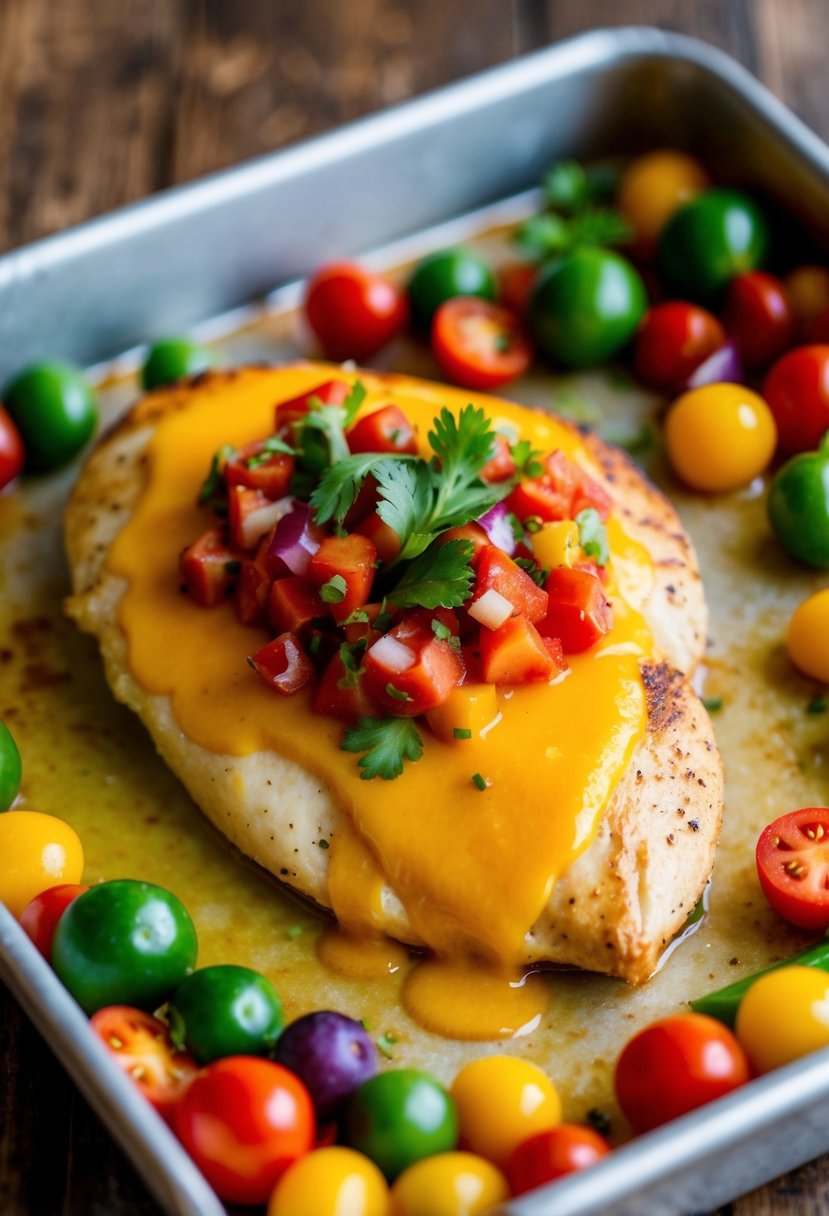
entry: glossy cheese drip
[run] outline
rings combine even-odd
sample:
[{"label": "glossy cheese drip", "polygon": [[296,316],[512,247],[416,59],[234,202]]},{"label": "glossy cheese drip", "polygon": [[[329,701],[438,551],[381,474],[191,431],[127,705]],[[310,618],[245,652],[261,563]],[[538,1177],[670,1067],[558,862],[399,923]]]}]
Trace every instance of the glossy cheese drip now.
[{"label": "glossy cheese drip", "polygon": [[[442,744],[424,729],[425,755],[394,782],[361,781],[354,756],[341,750],[342,723],[312,714],[308,691],[284,699],[266,690],[245,662],[267,635],[237,622],[231,604],[210,611],[198,608],[179,592],[178,553],[209,524],[206,512],[193,504],[213,452],[224,442],[239,445],[271,432],[274,405],[343,372],[315,364],[283,369],[242,371],[182,394],[183,411],[167,413],[158,424],[148,451],[148,482],[135,511],[110,552],[108,568],[129,582],[118,608],[133,676],[149,692],[171,696],[174,716],[189,739],[218,754],[243,755],[270,748],[323,778],[354,829],[332,843],[330,895],[335,912],[350,929],[376,929],[383,878],[400,898],[417,935],[441,955],[472,954],[508,962],[521,958],[523,938],[545,906],[557,876],[589,845],[614,786],[626,768],[645,727],[645,697],[639,673],[639,659],[653,650],[643,617],[615,596],[616,627],[597,649],[571,660],[571,671],[556,683],[500,691],[501,718],[484,739]],[[514,426],[540,450],[561,449],[590,465],[577,437],[553,419],[504,402],[401,377],[387,377],[381,382],[360,374],[369,391],[365,411],[393,398],[417,426],[423,439],[442,404],[456,411],[470,400]],[[611,519],[611,549],[624,559],[627,575],[639,568],[644,586],[651,574],[646,553]],[[470,779],[480,771],[490,786],[481,793]],[[153,397],[143,403],[139,416],[153,417]]]}]

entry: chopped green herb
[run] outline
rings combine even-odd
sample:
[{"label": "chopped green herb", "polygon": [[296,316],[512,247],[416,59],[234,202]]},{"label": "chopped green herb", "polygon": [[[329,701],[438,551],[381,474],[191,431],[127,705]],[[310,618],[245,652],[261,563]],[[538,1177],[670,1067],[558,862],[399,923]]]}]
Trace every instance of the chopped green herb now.
[{"label": "chopped green herb", "polygon": [[393,1059],[393,1053],[392,1048],[398,1041],[395,1035],[389,1032],[385,1032],[379,1036],[376,1041],[377,1047],[384,1056],[389,1059]]},{"label": "chopped green herb", "polygon": [[433,632],[438,640],[449,640],[453,635],[451,630],[442,622],[434,617],[431,622],[431,628]]},{"label": "chopped green herb", "polygon": [[824,696],[820,696],[813,699],[807,706],[807,713],[811,715],[818,715],[826,713],[829,708],[829,700]]},{"label": "chopped green herb", "polygon": [[523,255],[532,262],[543,262],[556,255],[565,253],[571,245],[571,225],[563,216],[547,213],[540,213],[524,221],[515,232],[514,241]]},{"label": "chopped green herb", "polygon": [[470,777],[472,782],[479,791],[485,791],[488,787],[488,781],[481,773],[477,772]]},{"label": "chopped green herb", "polygon": [[296,450],[276,436],[272,436],[263,441],[260,452],[247,458],[245,463],[249,469],[254,469],[268,462],[274,454],[296,455]]},{"label": "chopped green herb", "polygon": [[421,758],[423,751],[423,739],[415,723],[409,718],[374,718],[364,717],[359,720],[357,726],[346,729],[341,745],[342,749],[350,752],[365,753],[358,762],[363,780],[370,780],[378,776],[384,780],[391,780],[402,774],[405,760],[415,762]]},{"label": "chopped green herb", "polygon": [[516,543],[523,543],[525,539],[525,528],[516,514],[512,512],[508,512],[506,519],[511,529],[513,537]]},{"label": "chopped green herb", "polygon": [[540,460],[541,452],[533,448],[531,443],[527,440],[520,440],[511,447],[511,454],[516,466],[516,475],[517,479],[526,478],[536,478],[543,474],[543,466]]},{"label": "chopped green herb", "polygon": [[367,640],[363,638],[353,643],[342,642],[339,647],[339,657],[345,673],[337,682],[337,687],[342,690],[352,689],[357,686],[359,679],[365,672],[365,668],[360,665],[360,659],[367,646]]},{"label": "chopped green herb", "polygon": [[319,590],[320,598],[326,603],[340,603],[344,600],[347,590],[347,584],[345,578],[341,575],[335,575],[321,586]]},{"label": "chopped green herb", "polygon": [[318,633],[312,635],[308,643],[308,650],[312,658],[316,656],[320,648],[322,641],[322,635]]},{"label": "chopped green herb", "polygon": [[353,611],[345,620],[342,624],[347,625],[359,623],[368,623],[370,618],[367,612],[362,608],[358,608]]},{"label": "chopped green herb", "polygon": [[591,507],[578,513],[575,520],[579,530],[579,542],[586,555],[598,565],[604,567],[609,559],[609,550],[606,529],[597,510]]},{"label": "chopped green herb", "polygon": [[720,697],[706,697],[702,699],[702,704],[709,713],[715,713],[721,711],[724,705],[724,700]]},{"label": "chopped green herb", "polygon": [[590,186],[586,171],[580,163],[573,161],[563,161],[553,164],[543,175],[543,188],[546,201],[549,207],[566,215],[570,215],[584,207],[590,200]]},{"label": "chopped green herb", "polygon": [[453,728],[453,738],[460,740],[468,740],[472,738],[472,731],[468,728]]},{"label": "chopped green herb", "polygon": [[366,389],[360,381],[356,381],[342,405],[330,405],[322,403],[318,398],[311,398],[309,411],[297,425],[297,450],[299,461],[304,469],[319,473],[349,458],[351,454],[344,434],[366,396]]},{"label": "chopped green herb", "polygon": [[517,557],[515,560],[517,565],[527,573],[531,577],[538,587],[543,588],[550,573],[550,569],[544,569],[532,558]]},{"label": "chopped green herb", "polygon": [[385,687],[386,694],[396,700],[406,702],[411,701],[411,696],[406,692],[397,688],[390,682]]},{"label": "chopped green herb", "polygon": [[213,455],[208,473],[200,489],[197,501],[201,505],[209,504],[215,506],[214,499],[220,494],[224,487],[224,470],[227,463],[234,456],[234,449],[229,444],[224,444]]}]

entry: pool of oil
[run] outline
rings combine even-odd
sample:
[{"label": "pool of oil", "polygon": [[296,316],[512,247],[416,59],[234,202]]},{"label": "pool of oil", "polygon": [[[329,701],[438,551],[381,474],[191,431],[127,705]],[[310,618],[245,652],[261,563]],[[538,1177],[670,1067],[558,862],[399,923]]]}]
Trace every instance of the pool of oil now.
[{"label": "pool of oil", "polygon": [[[94,644],[61,615],[69,581],[61,541],[62,514],[77,466],[59,475],[32,480],[0,500],[0,715],[14,733],[24,758],[23,805],[60,816],[76,826],[85,847],[87,882],[124,876],[147,879],[171,888],[183,899],[198,927],[201,964],[234,961],[268,974],[281,993],[289,1019],[315,1008],[336,1008],[364,1021],[380,1045],[385,1066],[422,1066],[447,1082],[465,1061],[485,1053],[508,1051],[534,1060],[547,1070],[562,1093],[566,1118],[580,1120],[593,1108],[611,1116],[615,1138],[625,1133],[612,1094],[612,1068],[623,1043],[638,1026],[683,1007],[689,999],[803,947],[809,939],[782,924],[767,907],[757,884],[752,853],[758,832],[767,821],[792,808],[829,801],[829,715],[808,711],[823,689],[791,670],[781,642],[790,611],[825,579],[796,567],[777,548],[766,524],[763,481],[727,498],[701,498],[684,492],[670,479],[658,450],[660,400],[640,389],[624,371],[605,371],[565,376],[539,371],[505,391],[516,400],[560,412],[598,427],[607,438],[626,443],[675,503],[698,548],[711,612],[709,648],[698,684],[718,706],[713,719],[726,770],[726,817],[705,917],[646,986],[635,990],[616,980],[571,971],[545,974],[546,1011],[513,1040],[481,1043],[445,1039],[420,1027],[404,1012],[400,993],[412,963],[406,951],[390,951],[391,964],[369,962],[362,977],[342,975],[321,961],[316,945],[330,923],[240,857],[214,832],[156,754],[139,721],[112,699]],[[216,344],[227,363],[289,359],[310,352],[295,313],[273,311]],[[407,337],[384,351],[375,366],[439,379],[427,348]],[[105,424],[135,399],[137,384],[129,378],[108,382],[101,393]],[[500,233],[477,242],[496,262],[508,256],[508,245]]]}]

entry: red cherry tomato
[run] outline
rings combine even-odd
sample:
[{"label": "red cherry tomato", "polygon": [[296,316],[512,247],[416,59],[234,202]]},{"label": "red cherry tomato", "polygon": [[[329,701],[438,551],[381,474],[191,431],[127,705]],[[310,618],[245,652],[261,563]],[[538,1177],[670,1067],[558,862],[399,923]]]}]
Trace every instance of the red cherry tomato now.
[{"label": "red cherry tomato", "polygon": [[719,321],[708,311],[694,304],[673,300],[654,305],[648,310],[637,332],[634,357],[636,372],[640,379],[649,386],[664,391],[671,391],[683,387],[691,375],[709,356],[722,347],[726,340],[725,332]]},{"label": "red cherry tomato", "polygon": [[763,385],[762,394],[770,408],[777,424],[779,449],[787,455],[816,449],[823,435],[829,428],[829,345],[811,345],[796,348],[783,356],[770,370]]},{"label": "red cherry tomato", "polygon": [[44,958],[51,963],[52,942],[57,925],[64,911],[74,899],[87,890],[87,886],[75,884],[62,884],[49,888],[33,898],[20,915],[19,922]]},{"label": "red cherry tomato", "polygon": [[730,1030],[721,1023],[705,1015],[691,1013],[666,1018],[647,1027],[634,1036],[624,1048],[616,1067],[615,1084],[618,1101],[625,1115],[636,1131],[643,1132],[661,1125],[727,1093],[748,1081],[750,1077],[749,1065],[744,1050]]},{"label": "red cherry tomato", "polygon": [[526,316],[531,292],[538,274],[538,267],[529,263],[518,262],[506,264],[498,273],[499,300],[508,309],[520,317]]},{"label": "red cherry tomato", "polygon": [[177,1135],[220,1198],[234,1204],[265,1204],[281,1174],[298,1158],[314,1147],[316,1131],[312,1101],[305,1087],[296,1075],[278,1064],[258,1058],[235,1055],[211,1064],[192,1082],[176,1108],[174,1122]]},{"label": "red cherry tomato", "polygon": [[99,1010],[92,1016],[90,1024],[120,1067],[135,1083],[143,1095],[166,1121],[171,1122],[175,1107],[199,1070],[197,1063],[188,1053],[177,1049],[170,1038],[168,1027],[163,1021],[143,1011],[127,1006],[110,1006]]},{"label": "red cherry tomato", "polygon": [[500,386],[523,374],[532,362],[533,351],[515,315],[506,309],[475,297],[455,297],[443,303],[434,316],[431,332],[431,343],[434,356],[444,375],[452,382],[471,389],[488,389]]},{"label": "red cherry tomato", "polygon": [[368,272],[355,263],[339,262],[322,267],[308,282],[304,305],[307,320],[329,357],[338,360],[353,358],[359,360],[372,356],[404,328],[408,318],[408,306],[405,296],[394,283],[380,274]]},{"label": "red cherry tomato", "polygon": [[11,417],[0,403],[0,492],[19,475],[23,469],[25,455],[23,441],[19,432]]},{"label": "red cherry tomato", "polygon": [[347,433],[347,441],[352,454],[380,452],[417,454],[417,442],[414,428],[400,408],[394,405],[386,405],[359,419]]},{"label": "red cherry tomato", "polygon": [[610,1146],[599,1134],[589,1127],[573,1124],[561,1124],[553,1128],[539,1133],[522,1142],[514,1149],[507,1166],[507,1175],[513,1195],[519,1195],[565,1175],[591,1166],[611,1152]]},{"label": "red cherry tomato", "polygon": [[792,343],[794,336],[794,319],[784,284],[774,276],[762,271],[750,271],[738,275],[732,280],[727,293],[722,321],[728,333],[734,340],[744,363],[749,368],[762,367],[780,356]]},{"label": "red cherry tomato", "polygon": [[829,926],[829,808],[801,808],[778,818],[761,831],[756,848],[756,863],[761,887],[772,908],[784,919],[801,928],[812,930],[826,930]]}]

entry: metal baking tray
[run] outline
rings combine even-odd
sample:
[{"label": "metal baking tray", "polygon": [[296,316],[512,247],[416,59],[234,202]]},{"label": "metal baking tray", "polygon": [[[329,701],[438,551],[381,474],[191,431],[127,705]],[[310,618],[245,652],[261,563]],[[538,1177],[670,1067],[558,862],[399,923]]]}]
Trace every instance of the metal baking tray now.
[{"label": "metal baking tray", "polygon": [[[85,365],[106,361],[155,336],[229,318],[303,276],[328,258],[368,253],[529,190],[549,162],[560,156],[596,157],[671,144],[699,154],[731,181],[743,182],[781,206],[817,246],[829,247],[829,149],[732,59],[699,42],[647,28],[592,32],[309,142],[157,197],[0,258],[0,376],[4,379],[35,358],[64,357]],[[714,1207],[829,1149],[829,1055],[827,1050],[753,1082],[749,1087],[623,1147],[595,1168],[499,1208],[500,1216],[669,1215]],[[4,907],[0,906],[0,974],[132,1160],[163,1208],[176,1216],[220,1216],[225,1210],[170,1133],[141,1100],[86,1027],[87,1020]]]}]

